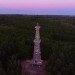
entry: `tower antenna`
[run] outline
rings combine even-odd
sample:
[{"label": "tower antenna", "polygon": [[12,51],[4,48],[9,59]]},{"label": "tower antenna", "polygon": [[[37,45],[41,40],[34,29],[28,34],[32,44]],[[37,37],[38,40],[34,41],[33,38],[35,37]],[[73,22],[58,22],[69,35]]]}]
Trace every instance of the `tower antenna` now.
[{"label": "tower antenna", "polygon": [[37,13],[36,17],[36,21],[38,24],[39,20],[39,15]]}]

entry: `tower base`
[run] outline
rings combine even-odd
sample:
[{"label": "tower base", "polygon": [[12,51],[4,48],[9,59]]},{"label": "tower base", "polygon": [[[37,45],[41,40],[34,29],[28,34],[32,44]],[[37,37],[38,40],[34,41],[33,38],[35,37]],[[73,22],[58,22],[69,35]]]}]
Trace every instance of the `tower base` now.
[{"label": "tower base", "polygon": [[42,66],[41,65],[43,64],[43,60],[39,59],[41,60],[37,60],[33,59],[31,60],[31,64],[36,65]]},{"label": "tower base", "polygon": [[21,63],[22,69],[22,75],[48,75],[46,74],[45,65],[43,61],[42,60],[42,64],[40,64],[32,63],[32,60],[27,60],[29,61],[24,61]]}]

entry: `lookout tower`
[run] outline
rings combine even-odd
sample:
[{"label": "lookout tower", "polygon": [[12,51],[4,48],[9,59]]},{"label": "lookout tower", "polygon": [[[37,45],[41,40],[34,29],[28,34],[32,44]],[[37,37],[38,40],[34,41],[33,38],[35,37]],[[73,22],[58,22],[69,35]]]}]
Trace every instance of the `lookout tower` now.
[{"label": "lookout tower", "polygon": [[40,27],[38,23],[37,24],[35,27],[35,32],[36,30],[35,37],[35,38],[33,42],[34,42],[34,51],[33,55],[32,64],[42,65],[41,54],[41,50],[40,45],[41,41],[40,36]]},{"label": "lookout tower", "polygon": [[21,63],[22,67],[22,75],[47,75],[46,72],[45,68],[45,64],[43,60],[41,58],[41,50],[40,45],[41,41],[40,36],[40,27],[38,23],[37,24],[35,27],[35,37],[33,43],[34,41],[34,47],[33,56],[31,60],[26,60]]}]

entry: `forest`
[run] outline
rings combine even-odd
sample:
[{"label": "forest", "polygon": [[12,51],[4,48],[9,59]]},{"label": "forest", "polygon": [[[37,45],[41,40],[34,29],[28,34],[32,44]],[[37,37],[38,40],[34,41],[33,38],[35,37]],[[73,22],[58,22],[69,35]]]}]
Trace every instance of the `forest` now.
[{"label": "forest", "polygon": [[[41,37],[41,46],[42,60],[46,60],[48,62],[46,66],[46,69],[48,73],[47,75],[75,75],[75,16],[66,16],[58,15],[60,16],[54,15],[0,15],[0,75],[21,75],[21,61],[29,59],[32,59],[33,52],[34,48],[34,44],[33,42],[35,35],[35,28],[37,21],[41,27],[40,31]],[[2,73],[6,72],[5,73],[5,74]]]}]

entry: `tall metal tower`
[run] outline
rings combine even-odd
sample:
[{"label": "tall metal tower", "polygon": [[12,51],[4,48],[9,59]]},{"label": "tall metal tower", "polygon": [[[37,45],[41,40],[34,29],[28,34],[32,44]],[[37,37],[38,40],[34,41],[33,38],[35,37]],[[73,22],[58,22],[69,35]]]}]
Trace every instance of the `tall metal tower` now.
[{"label": "tall metal tower", "polygon": [[37,24],[35,27],[36,33],[35,33],[34,46],[34,52],[32,62],[33,64],[42,65],[41,54],[40,45],[41,41],[40,36],[40,27],[38,23]]},{"label": "tall metal tower", "polygon": [[22,75],[47,75],[45,69],[45,64],[43,60],[41,60],[41,54],[40,45],[41,41],[40,36],[40,27],[38,23],[37,24],[35,27],[35,31],[36,31],[35,35],[34,44],[34,49],[33,56],[32,60],[23,61],[21,64],[22,66]]}]

